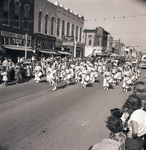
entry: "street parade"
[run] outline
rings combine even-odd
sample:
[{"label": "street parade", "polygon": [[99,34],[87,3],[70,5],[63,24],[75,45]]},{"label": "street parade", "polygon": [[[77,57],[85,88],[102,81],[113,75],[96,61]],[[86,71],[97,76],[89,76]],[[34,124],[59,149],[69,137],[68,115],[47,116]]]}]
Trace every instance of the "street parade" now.
[{"label": "street parade", "polygon": [[67,0],[0,0],[0,121],[0,150],[146,150],[146,18],[146,0],[86,0]]}]

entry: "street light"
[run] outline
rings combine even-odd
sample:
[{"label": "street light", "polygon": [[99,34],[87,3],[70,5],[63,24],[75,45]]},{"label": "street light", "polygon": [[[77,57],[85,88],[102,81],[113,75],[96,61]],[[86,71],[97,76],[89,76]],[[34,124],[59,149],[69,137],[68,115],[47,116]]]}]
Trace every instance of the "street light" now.
[{"label": "street light", "polygon": [[25,60],[27,60],[27,42],[28,34],[26,32],[25,37]]}]

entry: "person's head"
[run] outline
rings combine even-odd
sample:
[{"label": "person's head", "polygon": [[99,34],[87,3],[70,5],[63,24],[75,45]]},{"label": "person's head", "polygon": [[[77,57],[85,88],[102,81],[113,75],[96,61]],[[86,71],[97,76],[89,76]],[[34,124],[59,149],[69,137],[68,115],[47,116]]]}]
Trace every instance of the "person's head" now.
[{"label": "person's head", "polygon": [[113,116],[109,116],[108,118],[107,116],[106,126],[111,132],[115,133],[122,132],[123,131],[123,127],[122,120],[119,118]]},{"label": "person's head", "polygon": [[[129,96],[125,103],[123,107],[125,107],[129,109],[132,109],[133,111],[141,108],[142,106],[142,101],[141,100],[137,95],[133,94]],[[123,109],[123,108],[122,107],[122,109]]]},{"label": "person's head", "polygon": [[135,95],[139,96],[142,100],[146,101],[146,83],[141,81],[140,81],[136,83],[135,82],[134,93]]},{"label": "person's head", "polygon": [[123,113],[122,113],[121,109],[117,108],[113,108],[115,109],[110,109],[111,115],[118,118],[121,118]]}]

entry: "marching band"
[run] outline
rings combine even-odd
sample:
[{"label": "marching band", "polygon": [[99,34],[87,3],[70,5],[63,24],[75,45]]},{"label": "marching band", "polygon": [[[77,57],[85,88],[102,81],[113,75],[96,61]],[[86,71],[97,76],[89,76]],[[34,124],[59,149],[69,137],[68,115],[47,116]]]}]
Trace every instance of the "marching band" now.
[{"label": "marching band", "polygon": [[[46,76],[46,81],[50,84],[54,86],[53,90],[56,90],[57,88],[58,83],[62,81],[65,81],[68,86],[72,80],[74,78],[76,82],[80,82],[84,89],[85,88],[90,84],[93,84],[100,74],[103,74],[103,89],[108,90],[110,86],[116,85],[120,82],[123,81],[122,87],[124,92],[126,92],[130,89],[130,85],[134,84],[137,79],[139,78],[140,74],[140,68],[136,65],[132,66],[125,64],[124,63],[122,67],[117,63],[113,63],[112,68],[109,68],[107,64],[109,62],[105,59],[93,59],[82,59],[76,58],[70,59],[64,58],[58,61],[56,60],[51,62],[43,63],[43,66],[42,65],[38,63],[35,68],[34,71],[35,76],[34,80],[38,83],[42,80],[41,79],[42,76]],[[45,71],[43,70],[46,69]]]}]

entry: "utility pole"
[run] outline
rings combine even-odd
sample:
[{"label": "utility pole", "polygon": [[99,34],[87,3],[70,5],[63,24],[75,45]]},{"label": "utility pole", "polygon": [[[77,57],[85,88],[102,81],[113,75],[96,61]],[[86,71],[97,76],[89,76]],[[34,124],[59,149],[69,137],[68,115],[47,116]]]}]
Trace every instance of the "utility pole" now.
[{"label": "utility pole", "polygon": [[74,41],[74,57],[76,57],[76,47],[77,43],[78,42]]}]

